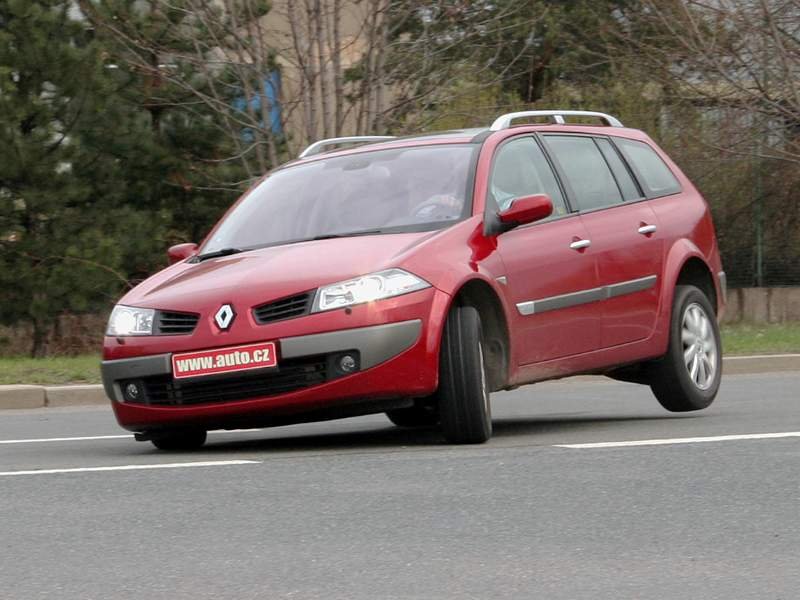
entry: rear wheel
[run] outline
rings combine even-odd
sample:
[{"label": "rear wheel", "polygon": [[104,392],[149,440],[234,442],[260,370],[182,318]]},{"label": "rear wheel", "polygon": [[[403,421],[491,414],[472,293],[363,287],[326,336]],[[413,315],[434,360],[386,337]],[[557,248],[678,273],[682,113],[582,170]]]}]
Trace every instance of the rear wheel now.
[{"label": "rear wheel", "polygon": [[722,359],[720,336],[714,312],[709,299],[697,288],[690,285],[676,286],[671,317],[669,346],[666,355],[652,365],[651,378],[651,389],[661,405],[669,411],[682,412],[704,409],[712,403],[718,391],[721,379]]},{"label": "rear wheel", "polygon": [[492,436],[492,428],[488,381],[484,358],[480,316],[476,309],[470,305],[451,308],[446,321],[441,347],[438,397],[441,426],[445,439],[452,443],[483,443]]},{"label": "rear wheel", "polygon": [[392,423],[397,426],[409,428],[434,426],[439,422],[439,418],[434,406],[429,404],[417,403],[410,407],[391,410],[386,412],[386,415]]},{"label": "rear wheel", "polygon": [[161,434],[151,440],[152,444],[160,450],[167,451],[186,451],[198,449],[204,445],[208,433],[204,430],[187,430],[185,431],[178,431]]}]

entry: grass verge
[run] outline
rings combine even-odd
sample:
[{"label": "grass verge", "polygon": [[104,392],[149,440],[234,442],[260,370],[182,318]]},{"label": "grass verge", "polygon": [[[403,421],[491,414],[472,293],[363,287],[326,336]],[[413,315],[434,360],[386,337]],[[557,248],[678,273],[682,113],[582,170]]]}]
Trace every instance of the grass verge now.
[{"label": "grass verge", "polygon": [[[52,357],[40,359],[21,357],[0,358],[0,385],[13,384],[39,384],[100,383],[99,355],[85,355],[74,357]],[[721,329],[724,352],[727,355],[765,354],[780,353],[800,353],[800,322],[761,325],[745,324],[725,324]]]},{"label": "grass verge", "polygon": [[781,324],[751,324],[741,323],[724,325],[721,329],[724,354],[733,355],[795,353],[800,353],[800,321]]},{"label": "grass verge", "polygon": [[85,355],[74,357],[51,357],[36,359],[24,357],[0,357],[0,385],[13,384],[50,384],[55,385],[73,383],[100,383],[100,373],[99,369],[100,359],[99,355]]}]

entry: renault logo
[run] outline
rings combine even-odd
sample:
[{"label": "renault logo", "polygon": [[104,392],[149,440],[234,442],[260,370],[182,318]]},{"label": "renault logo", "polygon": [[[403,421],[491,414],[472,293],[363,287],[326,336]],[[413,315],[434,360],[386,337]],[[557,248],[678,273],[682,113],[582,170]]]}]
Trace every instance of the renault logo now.
[{"label": "renault logo", "polygon": [[231,305],[229,304],[223,304],[215,314],[214,319],[219,329],[223,331],[227,330],[233,322],[236,315]]}]

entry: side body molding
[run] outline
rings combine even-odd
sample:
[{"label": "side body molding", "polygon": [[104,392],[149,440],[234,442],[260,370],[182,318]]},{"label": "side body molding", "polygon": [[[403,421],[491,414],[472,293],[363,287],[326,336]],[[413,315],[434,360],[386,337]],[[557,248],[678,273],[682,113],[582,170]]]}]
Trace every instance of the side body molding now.
[{"label": "side body molding", "polygon": [[551,311],[608,299],[649,289],[655,286],[658,276],[654,274],[641,278],[621,282],[605,286],[577,291],[572,293],[523,302],[516,305],[519,312],[525,316]]}]

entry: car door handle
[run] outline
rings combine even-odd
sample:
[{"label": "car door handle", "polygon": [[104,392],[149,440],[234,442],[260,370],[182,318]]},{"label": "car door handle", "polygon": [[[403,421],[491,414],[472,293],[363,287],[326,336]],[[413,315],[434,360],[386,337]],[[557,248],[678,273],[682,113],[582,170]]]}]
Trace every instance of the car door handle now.
[{"label": "car door handle", "polygon": [[655,225],[650,225],[646,224],[641,226],[638,229],[638,233],[644,235],[648,235],[653,233],[657,230],[657,226]]},{"label": "car door handle", "polygon": [[570,244],[570,248],[574,250],[581,250],[587,248],[591,246],[591,240],[585,239],[582,239],[574,241]]}]

